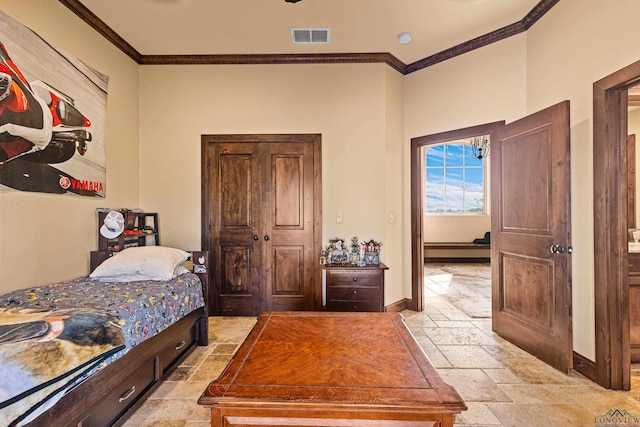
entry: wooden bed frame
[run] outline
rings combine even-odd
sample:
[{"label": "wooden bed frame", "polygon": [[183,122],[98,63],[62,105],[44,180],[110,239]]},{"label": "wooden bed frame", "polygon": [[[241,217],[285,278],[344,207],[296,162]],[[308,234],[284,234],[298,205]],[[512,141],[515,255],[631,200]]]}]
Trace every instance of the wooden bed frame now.
[{"label": "wooden bed frame", "polygon": [[[204,256],[207,273],[197,273],[203,284],[205,306],[192,312],[165,330],[133,348],[124,356],[105,367],[80,384],[32,422],[28,426],[44,426],[48,427],[67,426],[87,427],[93,426],[121,425],[134,412],[182,360],[198,346],[208,345],[208,316],[209,284],[208,280],[209,252],[193,251],[194,261]],[[96,251],[91,253],[91,271],[111,255],[108,251]]]}]

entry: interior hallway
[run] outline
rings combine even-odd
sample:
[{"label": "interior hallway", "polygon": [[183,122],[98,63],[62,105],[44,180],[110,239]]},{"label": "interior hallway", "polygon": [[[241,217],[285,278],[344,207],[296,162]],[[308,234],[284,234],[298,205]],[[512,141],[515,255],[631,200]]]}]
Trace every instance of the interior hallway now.
[{"label": "interior hallway", "polygon": [[[625,410],[633,416],[640,416],[640,384],[635,375],[633,381],[634,389],[630,392],[608,391],[578,374],[566,376],[492,333],[490,318],[471,317],[440,294],[427,290],[425,312],[406,311],[402,313],[410,330],[444,380],[455,387],[470,409],[457,417],[457,426],[597,426],[595,419],[611,409]],[[211,344],[206,347],[198,347],[170,377],[124,425],[130,427],[151,426],[192,427],[209,426],[209,412],[196,404],[197,400],[210,381],[217,377],[255,323],[253,317],[211,317],[210,322]],[[440,285],[449,272],[430,265],[425,274],[440,276]]]}]

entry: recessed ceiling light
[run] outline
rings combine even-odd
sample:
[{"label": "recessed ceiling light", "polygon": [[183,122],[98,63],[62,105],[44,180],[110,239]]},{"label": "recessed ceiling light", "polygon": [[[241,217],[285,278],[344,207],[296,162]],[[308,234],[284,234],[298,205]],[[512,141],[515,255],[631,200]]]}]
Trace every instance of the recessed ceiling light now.
[{"label": "recessed ceiling light", "polygon": [[398,35],[398,42],[401,44],[407,44],[412,41],[412,36],[410,32],[403,32]]}]

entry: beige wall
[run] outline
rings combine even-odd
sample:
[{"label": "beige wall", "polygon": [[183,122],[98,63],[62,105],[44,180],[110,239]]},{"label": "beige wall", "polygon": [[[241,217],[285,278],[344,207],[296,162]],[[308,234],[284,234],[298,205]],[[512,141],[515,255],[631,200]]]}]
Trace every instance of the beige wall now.
[{"label": "beige wall", "polygon": [[47,0],[1,0],[0,7],[7,14],[29,27],[49,42],[76,56],[94,68],[110,77],[108,99],[106,132],[107,156],[107,198],[97,199],[85,197],[52,195],[12,191],[0,193],[0,270],[2,274],[0,292],[53,282],[88,274],[89,251],[97,249],[97,220],[96,207],[105,206],[114,208],[133,207],[138,203],[138,66],[58,2]]},{"label": "beige wall", "polygon": [[640,15],[640,2],[633,0],[618,0],[611,2],[596,0],[563,0],[528,31],[527,68],[527,112],[533,112],[566,99],[571,101],[571,188],[573,264],[573,304],[574,350],[588,358],[595,360],[595,333],[593,255],[593,158],[592,154],[593,116],[592,88],[594,82],[640,59],[640,46],[637,42],[636,17]]},{"label": "beige wall", "polygon": [[[402,76],[382,64],[328,64],[323,65],[179,66],[143,66],[140,73],[140,203],[143,210],[159,212],[163,244],[187,248],[200,248],[200,138],[202,134],[251,133],[318,133],[322,135],[323,243],[336,236],[348,240],[355,235],[362,241],[372,239],[383,242],[382,260],[390,267],[387,277],[387,304],[403,297],[402,221]],[[396,211],[396,224],[387,224],[387,215]],[[343,224],[336,224],[337,212],[343,213]]]},{"label": "beige wall", "polygon": [[[593,280],[592,83],[640,58],[640,47],[635,38],[634,18],[640,14],[640,1],[562,0],[527,32],[403,77],[381,64],[230,66],[137,66],[57,2],[41,0],[0,0],[1,9],[35,30],[47,40],[71,52],[110,77],[107,119],[107,198],[100,200],[14,192],[0,194],[0,268],[3,272],[1,291],[69,278],[87,272],[88,251],[96,248],[96,207],[138,207],[160,213],[164,244],[192,248],[200,246],[200,135],[204,133],[322,133],[323,148],[323,241],[336,236],[383,240],[384,261],[390,265],[386,303],[410,296],[410,169],[409,156],[410,138],[500,120],[509,122],[565,99],[571,100],[572,174],[572,207],[574,350],[589,358],[595,358]],[[344,225],[334,223],[338,210],[344,214]]]},{"label": "beige wall", "polygon": [[[405,76],[405,156],[409,158],[410,139],[431,134],[502,120],[511,121],[525,115],[526,97],[526,35],[519,35]],[[471,241],[490,230],[490,216],[459,216],[428,216],[425,220],[423,237],[425,241]],[[410,188],[408,183],[404,191],[405,222],[410,223]],[[410,182],[410,167],[408,160],[404,171],[406,181]],[[405,256],[410,257],[409,242],[405,247]],[[464,256],[476,255],[464,253]],[[487,256],[484,251],[481,256]]]}]

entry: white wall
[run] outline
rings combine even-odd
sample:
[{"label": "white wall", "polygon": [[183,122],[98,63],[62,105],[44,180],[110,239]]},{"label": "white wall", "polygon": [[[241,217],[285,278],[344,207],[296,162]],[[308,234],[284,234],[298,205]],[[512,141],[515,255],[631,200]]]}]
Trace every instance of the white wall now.
[{"label": "white wall", "polygon": [[107,167],[106,198],[97,198],[54,195],[13,191],[0,193],[0,270],[2,274],[0,292],[44,284],[88,274],[89,251],[97,249],[97,216],[95,208],[101,206],[116,208],[133,207],[138,203],[138,66],[57,1],[37,0],[1,0],[0,5],[2,11],[29,27],[50,43],[76,56],[97,70],[109,76],[109,86],[106,129]]}]

